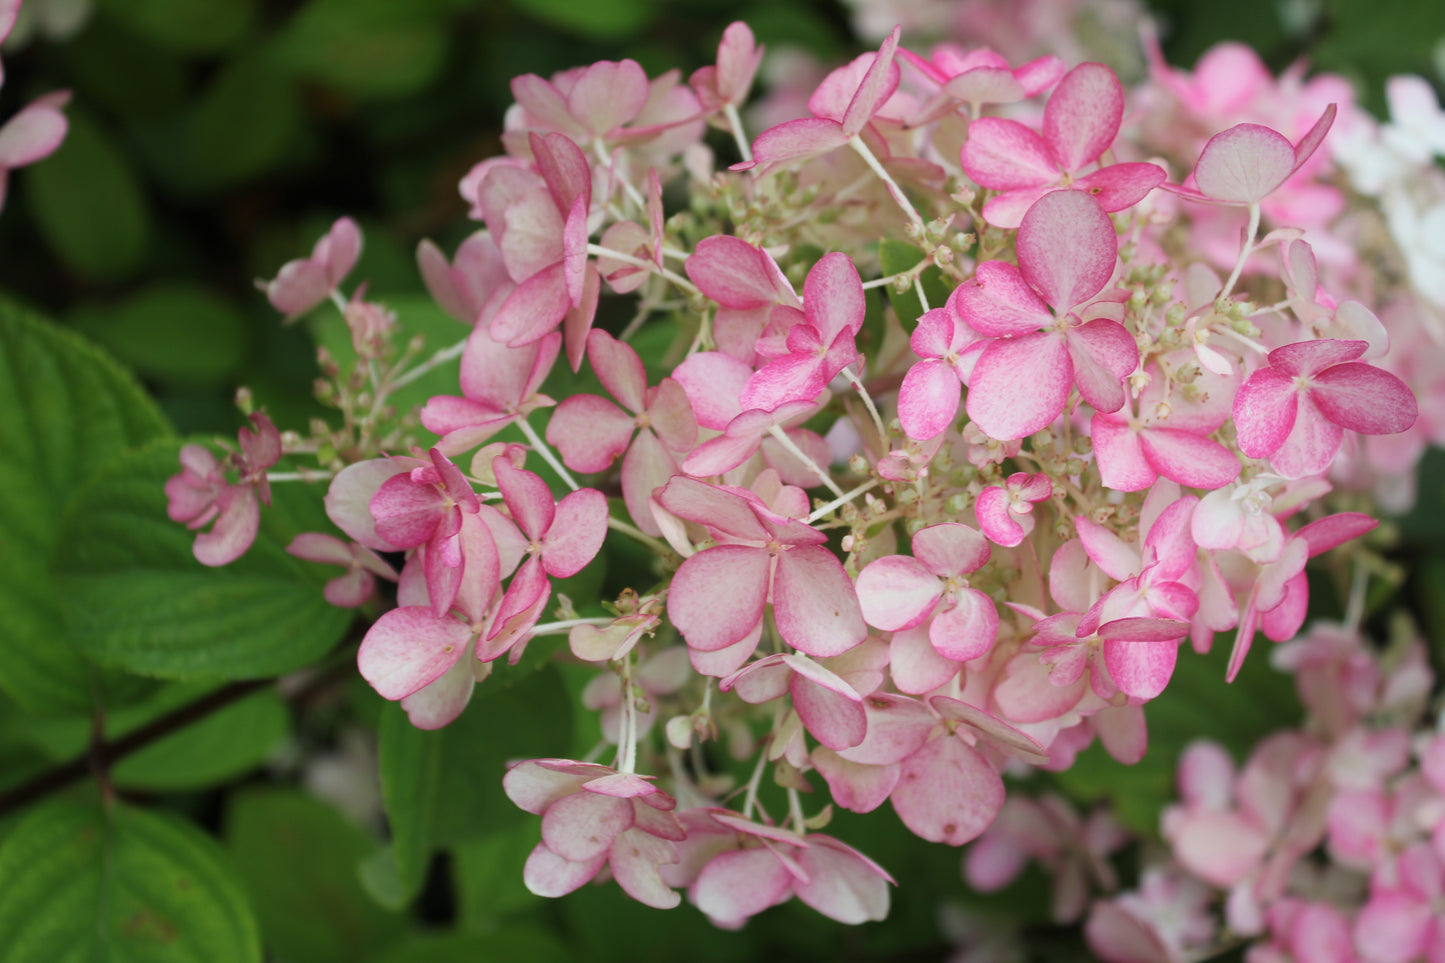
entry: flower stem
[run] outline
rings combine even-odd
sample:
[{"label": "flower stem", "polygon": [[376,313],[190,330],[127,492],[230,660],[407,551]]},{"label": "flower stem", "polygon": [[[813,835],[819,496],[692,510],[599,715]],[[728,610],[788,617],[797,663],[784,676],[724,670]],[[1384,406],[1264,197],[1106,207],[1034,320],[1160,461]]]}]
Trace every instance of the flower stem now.
[{"label": "flower stem", "polygon": [[530,444],[573,492],[581,489],[579,485],[546,444],[530,425],[525,418],[519,418],[516,422]]},{"label": "flower stem", "polygon": [[770,427],[769,432],[782,447],[814,472],[825,486],[836,496],[841,498],[844,494],[842,490],[833,480],[830,475],[817,465],[812,458],[799,448],[780,426],[774,425]]}]

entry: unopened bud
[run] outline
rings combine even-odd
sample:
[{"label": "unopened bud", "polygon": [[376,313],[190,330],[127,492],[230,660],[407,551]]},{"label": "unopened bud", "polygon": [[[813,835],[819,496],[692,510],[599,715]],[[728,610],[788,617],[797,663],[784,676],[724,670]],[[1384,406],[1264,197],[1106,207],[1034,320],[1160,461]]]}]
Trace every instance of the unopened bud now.
[{"label": "unopened bud", "polygon": [[236,391],[234,400],[237,407],[244,415],[248,416],[254,412],[254,399],[252,390],[245,386],[241,386]]}]

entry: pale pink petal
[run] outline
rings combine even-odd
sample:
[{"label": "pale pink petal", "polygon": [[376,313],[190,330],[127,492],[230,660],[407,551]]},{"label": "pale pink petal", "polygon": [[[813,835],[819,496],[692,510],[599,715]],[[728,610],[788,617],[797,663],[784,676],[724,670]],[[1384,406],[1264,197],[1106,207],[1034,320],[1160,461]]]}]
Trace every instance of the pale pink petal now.
[{"label": "pale pink petal", "polygon": [[899,777],[900,768],[897,764],[885,765],[868,765],[852,762],[825,748],[817,748],[811,755],[812,763],[828,784],[830,794],[834,803],[842,808],[859,813],[871,812],[882,804],[893,790]]},{"label": "pale pink petal", "polygon": [[833,252],[820,259],[809,272],[805,280],[804,295],[804,309],[808,322],[817,329],[824,343],[830,343],[844,330],[849,328],[855,335],[862,327],[866,306],[864,292],[859,274],[851,259],[841,252]]},{"label": "pale pink petal", "polygon": [[588,473],[604,471],[626,450],[635,429],[634,419],[611,402],[594,395],[574,395],[563,400],[552,414],[546,430],[545,440],[558,450],[566,466],[574,471]]},{"label": "pale pink petal", "polygon": [[760,522],[751,504],[737,493],[686,476],[678,476],[670,481],[658,499],[663,508],[682,519],[705,525],[713,532],[727,535],[734,539],[750,541],[767,541],[770,535]]},{"label": "pale pink petal", "polygon": [[841,693],[832,687],[826,687],[801,676],[794,676],[790,686],[793,706],[807,730],[825,747],[836,751],[854,747],[863,741],[867,727],[865,710],[855,692]]},{"label": "pale pink petal", "polygon": [[1126,704],[1106,707],[1090,717],[1090,721],[1102,744],[1113,759],[1123,765],[1133,765],[1143,758],[1148,748],[1147,729],[1143,706]]},{"label": "pale pink petal", "polygon": [[516,523],[529,540],[535,541],[541,539],[552,525],[556,514],[556,506],[549,487],[539,476],[532,472],[518,468],[507,457],[496,457],[492,465],[498,487]]},{"label": "pale pink petal", "polygon": [[380,551],[395,551],[400,547],[376,535],[375,522],[369,508],[370,500],[387,480],[407,470],[390,459],[378,458],[352,464],[343,469],[333,478],[324,501],[328,517],[347,535],[364,546]]},{"label": "pale pink petal", "polygon": [[1153,927],[1113,902],[1099,899],[1094,903],[1085,926],[1085,936],[1091,950],[1108,963],[1159,963],[1172,959],[1172,954]]},{"label": "pale pink petal", "polygon": [[489,333],[498,341],[513,347],[530,344],[552,332],[563,320],[571,304],[565,279],[563,261],[558,262],[524,280],[505,300],[492,320]]},{"label": "pale pink petal", "polygon": [[985,116],[969,125],[968,138],[961,151],[960,162],[967,175],[984,188],[1006,191],[1021,188],[1032,188],[1057,183],[1061,175],[1054,156],[1041,136],[1017,121]]},{"label": "pale pink petal", "polygon": [[1026,334],[1053,323],[1053,318],[1046,305],[1024,279],[1018,268],[1006,262],[988,261],[980,264],[972,282],[961,285],[950,299],[950,304],[964,323],[980,334],[995,337],[1006,337]]},{"label": "pale pink petal", "polygon": [[995,818],[1004,801],[1005,789],[998,773],[978,751],[955,737],[944,734],[926,744],[903,762],[899,781],[890,798],[900,818],[913,833],[928,841],[961,845],[977,837]]},{"label": "pale pink petal", "polygon": [[523,876],[524,883],[529,891],[540,896],[556,898],[571,893],[595,877],[606,861],[606,853],[583,863],[575,863],[553,853],[542,843],[538,843],[525,864]]},{"label": "pale pink petal", "polygon": [[220,567],[235,561],[250,548],[259,530],[260,509],[254,489],[249,486],[228,486],[217,499],[218,514],[211,530],[198,535],[192,547],[194,557],[202,564],[211,567]]},{"label": "pale pink petal", "polygon": [[1026,533],[1014,514],[1010,510],[1011,500],[1007,491],[998,486],[989,486],[981,492],[975,504],[975,513],[981,531],[991,541],[1003,547],[1015,547],[1022,543]]},{"label": "pale pink petal", "polygon": [[725,648],[746,638],[761,622],[768,585],[770,560],[766,551],[741,546],[723,545],[702,551],[684,561],[674,576],[667,600],[668,615],[690,647],[709,652]]},{"label": "pale pink petal", "polygon": [[899,83],[899,69],[894,60],[902,27],[895,26],[874,57],[841,119],[843,133],[849,137],[857,135],[894,91]]},{"label": "pale pink petal", "polygon": [[1294,534],[1294,538],[1303,541],[1308,547],[1308,557],[1313,557],[1369,532],[1376,528],[1379,522],[1369,515],[1357,512],[1343,512],[1330,515],[1303,526]]},{"label": "pale pink petal", "polygon": [[982,211],[984,220],[993,226],[1013,230],[1020,226],[1024,217],[1037,201],[1046,194],[1059,190],[1060,184],[1053,182],[1035,186],[1018,188],[994,195],[986,201]]},{"label": "pale pink petal", "polygon": [[632,826],[634,821],[632,800],[587,792],[577,792],[557,800],[548,807],[542,818],[542,842],[557,855],[574,862],[584,862],[605,854],[620,833]]},{"label": "pale pink petal", "polygon": [[942,584],[919,560],[906,556],[888,556],[869,563],[859,574],[856,585],[856,592],[864,619],[869,625],[889,631],[903,630],[919,625],[931,615],[942,593]]},{"label": "pale pink petal", "polygon": [[1123,581],[1139,574],[1141,563],[1140,551],[1137,544],[1130,545],[1108,529],[1081,515],[1075,517],[1074,522],[1076,531],[1087,555],[1104,573],[1117,580]]},{"label": "pale pink petal", "polygon": [[974,572],[989,560],[991,550],[987,542],[975,529],[960,523],[942,523],[919,530],[913,537],[911,545],[915,556],[930,572],[942,578]]},{"label": "pale pink petal", "polygon": [[946,362],[934,359],[927,359],[913,365],[908,371],[899,390],[898,407],[899,420],[908,437],[920,441],[929,440],[943,433],[954,422],[962,397],[961,384],[952,366]]},{"label": "pale pink petal", "polygon": [[1056,191],[1044,196],[1031,208],[1020,226],[1017,241],[1019,267],[1023,276],[1057,312],[1064,312],[1091,298],[1101,290],[1113,274],[1117,253],[1117,241],[1112,222],[1092,196],[1079,191]]},{"label": "pale pink petal", "polygon": [[672,377],[682,386],[700,427],[720,431],[726,429],[730,422],[741,413],[740,394],[754,371],[749,365],[729,355],[718,352],[699,352],[686,359],[673,370]]},{"label": "pale pink petal", "polygon": [[1216,441],[1190,432],[1164,428],[1150,428],[1140,433],[1139,438],[1143,453],[1150,466],[1166,477],[1183,485],[1204,489],[1216,489],[1236,480],[1242,467],[1238,458]]},{"label": "pale pink petal", "polygon": [[1326,418],[1346,429],[1367,434],[1390,434],[1406,431],[1414,425],[1418,414],[1416,398],[1409,388],[1397,377],[1381,369],[1365,364],[1352,362],[1334,365],[1315,376],[1310,392],[1310,398]]},{"label": "pale pink petal", "polygon": [[1118,491],[1129,492],[1145,490],[1155,483],[1158,473],[1146,458],[1141,443],[1141,433],[1130,428],[1128,424],[1110,420],[1095,414],[1091,419],[1090,435],[1101,482],[1106,487]]},{"label": "pale pink petal", "polygon": [[1063,170],[1074,171],[1094,161],[1112,145],[1122,120],[1124,99],[1122,86],[1113,71],[1100,63],[1083,63],[1070,70],[1058,84],[1045,107],[1042,134]]},{"label": "pale pink petal", "polygon": [[763,132],[754,140],[753,149],[755,163],[771,166],[788,163],[831,151],[846,144],[849,137],[838,122],[824,118],[803,118],[778,125]]},{"label": "pale pink petal", "polygon": [[1279,449],[1289,435],[1296,419],[1297,395],[1293,380],[1270,366],[1255,371],[1240,387],[1234,402],[1233,412],[1237,443],[1244,454],[1253,458],[1267,457]]},{"label": "pale pink petal", "polygon": [[1332,366],[1359,359],[1368,348],[1368,343],[1363,341],[1328,338],[1292,343],[1273,350],[1268,355],[1269,365],[1290,377],[1316,374]]},{"label": "pale pink petal", "polygon": [[720,853],[708,862],[689,891],[689,897],[702,912],[725,925],[739,925],[763,910],[786,900],[792,892],[792,877],[784,865],[766,847]]},{"label": "pale pink petal", "polygon": [[1270,844],[1270,839],[1258,824],[1233,811],[1194,812],[1177,823],[1171,841],[1178,857],[1190,871],[1213,885],[1226,889],[1243,880],[1258,867]]},{"label": "pale pink petal", "polygon": [[[1144,700],[1152,699],[1163,691],[1171,678],[1177,658],[1178,641],[1150,641],[1132,642],[1106,638],[1103,648],[1105,663],[1111,677],[1120,690],[1132,697]],[[1183,627],[1180,631],[1181,636],[1188,631],[1188,623],[1180,623]]]},{"label": "pale pink petal", "polygon": [[461,658],[471,639],[471,631],[466,624],[450,616],[436,617],[428,607],[403,607],[386,612],[369,629],[358,650],[358,668],[362,676],[383,698],[394,700],[404,698],[439,678]]},{"label": "pale pink petal", "polygon": [[600,61],[592,64],[583,71],[566,96],[569,115],[595,136],[602,137],[636,117],[646,103],[649,95],[649,86],[646,74],[637,62],[627,59],[618,62]]},{"label": "pale pink petal", "polygon": [[960,669],[960,664],[942,656],[930,641],[930,625],[921,625],[914,628],[894,632],[889,647],[889,676],[900,691],[916,695],[930,692],[949,682]]},{"label": "pale pink petal", "polygon": [[1234,204],[1255,204],[1270,194],[1286,180],[1295,169],[1295,149],[1280,133],[1266,127],[1244,123],[1217,134],[1207,143],[1198,160],[1194,174],[1199,190],[1211,199]]},{"label": "pale pink petal", "polygon": [[67,119],[58,107],[49,101],[32,102],[13,116],[0,129],[0,168],[15,168],[35,162],[49,155],[59,147],[68,129]]},{"label": "pale pink petal", "polygon": [[966,702],[946,696],[935,696],[929,700],[930,705],[943,717],[964,723],[979,733],[984,739],[995,747],[1021,760],[1035,764],[1042,764],[1048,762],[1048,755],[1036,740],[994,715]]},{"label": "pale pink petal", "polygon": [[602,330],[593,330],[588,337],[588,349],[593,368],[602,384],[627,410],[636,414],[641,413],[646,406],[647,376],[642,362],[635,349]]},{"label": "pale pink petal", "polygon": [[[863,641],[868,633],[853,585],[837,558],[822,546],[800,546],[779,554],[772,595],[774,613],[780,634],[789,645],[817,658],[838,655]],[[736,600],[719,600],[736,606]]]},{"label": "pale pink petal", "polygon": [[922,747],[935,727],[936,720],[931,712],[917,700],[894,694],[874,693],[867,698],[864,703],[868,718],[868,732],[863,743],[840,753],[846,760],[865,765],[888,765],[902,761]]},{"label": "pale pink petal", "polygon": [[594,489],[584,488],[567,494],[556,506],[555,518],[548,530],[541,557],[548,574],[558,578],[566,578],[576,574],[589,564],[600,549],[606,535],[609,512],[606,496]]},{"label": "pale pink petal", "polygon": [[826,916],[839,922],[852,925],[886,918],[889,907],[888,875],[874,863],[840,842],[819,834],[811,834],[808,838],[810,846],[798,855],[798,862],[809,877],[808,882],[799,882],[793,887],[799,900]]},{"label": "pale pink petal", "polygon": [[732,235],[717,235],[702,239],[684,265],[687,275],[705,295],[725,307],[743,309],[755,308],[778,303],[797,305],[795,295],[768,254]]},{"label": "pale pink petal", "polygon": [[981,354],[974,368],[966,401],[967,414],[990,437],[1001,440],[1021,439],[1045,427],[1062,413],[1073,381],[1073,367],[1065,343],[1054,334],[1041,332],[1013,339],[1001,339],[990,342]]},{"label": "pale pink petal", "polygon": [[476,684],[472,660],[463,658],[436,680],[402,699],[400,704],[412,725],[421,730],[434,730],[442,728],[454,721],[464,710],[470,699]]},{"label": "pale pink petal", "polygon": [[1316,406],[1311,391],[1298,398],[1294,417],[1290,432],[1278,449],[1269,455],[1271,466],[1280,474],[1288,478],[1299,478],[1324,472],[1339,450],[1343,439],[1343,429],[1325,417]]},{"label": "pale pink petal", "polygon": [[1300,140],[1294,147],[1294,161],[1292,172],[1299,170],[1312,155],[1328,133],[1338,112],[1336,104],[1330,104],[1312,127]]},{"label": "pale pink petal", "polygon": [[1165,170],[1154,163],[1129,162],[1110,165],[1077,180],[1072,185],[1074,189],[1087,192],[1098,201],[1103,210],[1110,213],[1127,209],[1142,200],[1150,191],[1164,183],[1167,177]]},{"label": "pale pink petal", "polygon": [[636,828],[623,831],[611,847],[609,865],[613,875],[624,892],[639,902],[656,909],[672,909],[681,903],[681,896],[664,882],[659,872],[659,865],[678,862],[677,850],[672,843]]}]

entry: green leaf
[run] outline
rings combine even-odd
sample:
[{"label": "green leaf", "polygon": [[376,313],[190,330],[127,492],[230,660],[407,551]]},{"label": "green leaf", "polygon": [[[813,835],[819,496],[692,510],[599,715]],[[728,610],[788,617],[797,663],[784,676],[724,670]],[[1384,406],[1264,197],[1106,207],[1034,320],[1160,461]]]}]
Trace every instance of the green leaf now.
[{"label": "green leaf", "polygon": [[29,172],[26,195],[39,231],[58,258],[73,272],[91,281],[116,281],[129,277],[141,266],[148,251],[151,226],[141,188],[124,155],[111,141],[107,133],[80,108],[68,107],[69,131],[60,149]]},{"label": "green leaf", "polygon": [[184,170],[175,172],[192,188],[211,189],[232,185],[269,170],[285,158],[300,133],[303,115],[299,94],[293,82],[270,57],[258,51],[227,62],[202,95],[182,127]]},{"label": "green leaf", "polygon": [[282,61],[304,77],[326,83],[357,96],[393,97],[413,93],[433,81],[444,63],[449,35],[433,3],[396,3],[391,0],[312,0],[286,24],[276,42],[276,51]]},{"label": "green leaf", "polygon": [[542,898],[530,892],[522,881],[525,862],[538,842],[529,834],[514,831],[493,833],[458,845],[451,851],[459,918],[462,925],[477,931],[490,932],[497,928],[500,919],[508,914],[540,903]]},{"label": "green leaf", "polygon": [[516,7],[531,16],[548,24],[595,39],[620,39],[637,32],[651,20],[656,10],[655,0],[591,0],[582,4],[571,0],[513,0]]},{"label": "green leaf", "polygon": [[339,642],[353,614],[329,605],[322,596],[323,581],[339,573],[337,569],[300,562],[283,550],[297,533],[329,527],[320,506],[320,492],[292,482],[273,486],[273,505],[262,509],[260,533],[251,549],[235,563],[218,569],[202,566],[192,555],[193,532],[166,517],[165,481],[179,471],[179,441],[162,441],[131,452],[113,462],[75,499],[65,517],[54,567],[66,598],[65,619],[76,644],[98,662],[141,674],[169,678],[261,678],[306,667]]},{"label": "green leaf", "polygon": [[100,960],[121,963],[164,960],[173,963],[260,963],[261,951],[256,925],[244,895],[215,843],[188,823],[172,817],[115,804],[104,807],[94,798],[56,798],[37,807],[0,844],[0,879],[5,880],[5,898],[0,901],[0,941],[7,963],[64,963]]},{"label": "green leaf", "polygon": [[577,958],[554,936],[535,927],[514,926],[485,934],[459,933],[428,935],[411,938],[378,957],[375,963],[476,963],[489,960],[504,961],[525,961],[529,963],[573,963]]},{"label": "green leaf", "polygon": [[[1181,648],[1177,667],[1166,691],[1145,707],[1150,745],[1144,759],[1130,768],[1113,761],[1097,743],[1080,756],[1073,767],[1053,776],[1070,794],[1085,802],[1108,800],[1125,826],[1145,834],[1157,833],[1161,809],[1174,800],[1175,772],[1180,754],[1191,741],[1206,737],[1223,745],[1239,764],[1265,735],[1300,724],[1302,714],[1290,677],[1272,668],[1257,651],[1232,684],[1223,681],[1233,636],[1217,635],[1210,653],[1200,657],[1186,646]],[[1271,644],[1257,635],[1254,647]]]},{"label": "green leaf", "polygon": [[[879,248],[881,268],[885,277],[906,271],[918,264],[923,258],[923,251],[905,242],[888,239],[881,242]],[[900,294],[889,284],[886,289],[889,300],[904,330],[911,334],[924,310],[916,290],[912,287]],[[950,295],[950,289],[937,266],[930,266],[921,273],[920,282],[930,308],[941,307]]]},{"label": "green leaf", "polygon": [[383,713],[379,735],[378,764],[383,797],[392,829],[394,862],[401,903],[405,903],[419,893],[431,855],[435,831],[436,809],[440,787],[445,737],[438,738],[413,726],[402,710]]},{"label": "green leaf", "polygon": [[192,0],[101,0],[107,14],[159,45],[180,52],[198,54],[219,52],[244,36],[253,17],[254,0],[207,0],[203,4]]},{"label": "green leaf", "polygon": [[115,353],[117,357],[144,375],[182,385],[208,385],[230,382],[244,359],[247,341],[246,320],[231,302],[198,283],[187,281],[164,281],[147,286],[115,307],[81,309],[71,320],[76,328]]},{"label": "green leaf", "polygon": [[293,963],[357,963],[398,937],[407,925],[404,916],[381,909],[366,895],[357,876],[357,864],[375,847],[372,840],[325,804],[295,791],[270,789],[238,793],[229,804],[224,835],[239,875],[253,899],[266,947],[276,959]]},{"label": "green leaf", "polygon": [[45,564],[58,544],[62,511],[72,494],[99,465],[129,447],[169,434],[162,416],[131,377],[93,344],[0,302],[0,492],[0,624],[0,687],[25,709],[54,713],[69,711],[90,712],[97,689],[109,706],[122,696],[120,678],[96,673],[64,636],[61,611],[69,604],[58,592]]},{"label": "green leaf", "polygon": [[290,731],[289,713],[278,692],[267,689],[234,702],[122,759],[112,770],[112,778],[118,786],[151,791],[185,791],[223,783],[261,766]]}]

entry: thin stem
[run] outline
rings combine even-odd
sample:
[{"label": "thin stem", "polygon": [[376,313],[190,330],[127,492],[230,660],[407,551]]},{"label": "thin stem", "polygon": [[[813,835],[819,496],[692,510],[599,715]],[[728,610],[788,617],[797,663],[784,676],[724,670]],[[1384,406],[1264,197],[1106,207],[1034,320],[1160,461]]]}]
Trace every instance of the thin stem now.
[{"label": "thin stem", "polygon": [[1248,258],[1254,249],[1254,242],[1260,223],[1260,208],[1258,202],[1249,204],[1249,221],[1246,239],[1232,273],[1225,284],[1219,296],[1221,299],[1229,296],[1238,280]]},{"label": "thin stem", "polygon": [[589,254],[616,260],[642,268],[663,277],[692,294],[700,294],[698,288],[689,280],[668,269],[660,267],[651,260],[637,257],[612,250],[590,242],[587,249]]},{"label": "thin stem", "polygon": [[672,552],[671,547],[659,540],[643,532],[630,523],[609,515],[608,522],[608,527],[630,537],[649,548],[657,555],[664,556]]},{"label": "thin stem", "polygon": [[291,472],[268,472],[266,477],[269,483],[288,482],[294,481],[311,482],[325,480],[335,476],[333,471],[322,469]]},{"label": "thin stem", "polygon": [[580,618],[535,625],[530,631],[532,636],[551,634],[558,634],[580,625],[611,625],[615,620],[611,617],[584,617]]},{"label": "thin stem", "polygon": [[546,444],[530,425],[525,418],[519,418],[516,422],[530,444],[571,490],[576,491],[580,489],[579,485]]},{"label": "thin stem", "polygon": [[629,198],[640,209],[646,209],[646,202],[640,193],[622,174],[618,169],[611,154],[607,151],[600,139],[593,141],[594,152],[602,163],[605,164],[623,187]]},{"label": "thin stem", "polygon": [[920,304],[924,313],[926,313],[931,309],[926,295],[923,289],[921,281],[921,276],[915,276],[913,280],[913,287],[919,299]]},{"label": "thin stem", "polygon": [[779,425],[774,425],[769,428],[769,432],[772,436],[782,447],[814,472],[820,480],[835,496],[842,497],[844,493],[828,473],[821,468],[787,436],[785,431]]},{"label": "thin stem", "polygon": [[851,367],[844,370],[845,375],[854,386],[869,413],[877,431],[880,445],[885,444],[888,434],[868,391]]},{"label": "thin stem", "polygon": [[389,392],[402,388],[438,367],[455,359],[463,353],[467,343],[465,339],[460,342],[438,351],[425,361],[391,381],[386,387]]},{"label": "thin stem", "polygon": [[859,137],[855,136],[849,140],[849,145],[865,162],[884,183],[890,195],[903,211],[906,217],[919,231],[921,236],[924,225],[921,217],[903,192],[866,145]]},{"label": "thin stem", "polygon": [[740,116],[736,107],[733,103],[727,101],[724,105],[724,112],[727,118],[733,137],[744,162],[753,162],[753,157],[750,144],[745,135]]},{"label": "thin stem", "polygon": [[788,786],[787,793],[791,820],[793,824],[793,830],[801,836],[806,834],[805,820],[798,791],[794,787]]},{"label": "thin stem", "polygon": [[760,750],[758,761],[747,784],[742,813],[743,818],[750,819],[754,808],[756,808],[758,791],[761,781],[762,774],[767,761],[767,752]]},{"label": "thin stem", "polygon": [[631,679],[632,655],[629,651],[622,661],[620,675],[622,689],[620,739],[618,772],[633,773],[636,767],[638,730],[636,708]]},{"label": "thin stem", "polygon": [[1357,560],[1355,565],[1350,592],[1345,613],[1345,626],[1351,633],[1358,632],[1364,617],[1369,579],[1369,572],[1367,566]]},{"label": "thin stem", "polygon": [[806,522],[811,524],[826,516],[843,505],[851,502],[859,496],[876,487],[880,484],[880,480],[875,477],[816,509],[807,517]]}]

